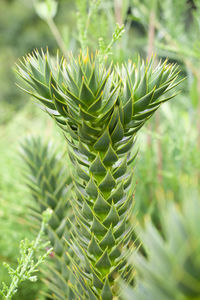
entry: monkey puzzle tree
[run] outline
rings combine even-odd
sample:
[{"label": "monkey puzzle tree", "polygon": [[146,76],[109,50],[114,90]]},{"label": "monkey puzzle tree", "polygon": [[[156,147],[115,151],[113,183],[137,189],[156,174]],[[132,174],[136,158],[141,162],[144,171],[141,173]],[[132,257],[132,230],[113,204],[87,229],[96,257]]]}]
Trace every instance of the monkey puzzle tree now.
[{"label": "monkey puzzle tree", "polygon": [[26,165],[25,181],[30,191],[33,201],[29,206],[29,215],[32,226],[38,228],[41,223],[43,211],[49,208],[53,212],[46,228],[46,234],[54,250],[53,251],[47,267],[41,269],[43,270],[45,281],[48,287],[47,296],[54,294],[54,298],[58,297],[63,300],[72,297],[72,292],[67,283],[69,279],[70,273],[68,269],[69,259],[66,254],[67,248],[68,248],[64,240],[70,238],[70,224],[68,219],[72,219],[71,209],[69,201],[72,180],[67,169],[67,165],[62,163],[63,154],[58,153],[51,143],[46,143],[40,138],[29,137],[22,143],[21,155]]},{"label": "monkey puzzle tree", "polygon": [[98,54],[81,54],[75,59],[71,53],[66,59],[53,59],[47,54],[36,52],[27,56],[18,67],[18,73],[30,88],[27,92],[39,100],[45,110],[63,130],[68,148],[69,156],[74,165],[74,196],[71,200],[76,222],[72,224],[72,239],[67,242],[73,250],[74,256],[70,257],[73,271],[77,283],[74,287],[74,293],[78,299],[97,299],[110,300],[119,295],[119,291],[116,284],[116,277],[121,276],[128,281],[132,278],[131,269],[127,263],[127,259],[133,247],[132,239],[133,227],[130,221],[133,209],[133,165],[136,154],[131,154],[137,132],[159,107],[162,103],[174,97],[174,95],[160,100],[160,97],[176,86],[177,70],[176,66],[160,63],[154,69],[152,60],[146,63],[138,61],[137,66],[130,61],[126,65],[118,66],[108,65],[105,61],[100,60]]}]

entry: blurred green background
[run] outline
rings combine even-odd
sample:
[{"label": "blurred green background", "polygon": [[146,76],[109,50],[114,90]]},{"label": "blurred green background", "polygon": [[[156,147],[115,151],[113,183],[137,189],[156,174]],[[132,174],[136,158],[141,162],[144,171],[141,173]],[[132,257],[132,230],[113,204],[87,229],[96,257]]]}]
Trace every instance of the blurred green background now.
[{"label": "blurred green background", "polygon": [[[25,237],[33,239],[33,233],[27,218],[27,206],[31,200],[27,190],[23,183],[23,164],[18,154],[20,143],[28,134],[39,135],[46,139],[51,139],[62,148],[61,136],[50,119],[33,104],[31,99],[21,92],[16,85],[17,80],[14,71],[15,63],[27,53],[40,48],[44,49],[48,46],[50,52],[55,54],[60,45],[56,41],[61,37],[67,51],[78,52],[81,42],[81,35],[84,31],[89,21],[88,33],[86,42],[89,47],[94,50],[98,48],[98,38],[103,37],[106,46],[112,38],[116,23],[125,24],[125,32],[119,42],[113,46],[113,53],[109,58],[120,62],[125,61],[129,58],[135,60],[139,54],[145,59],[153,53],[157,53],[157,60],[167,58],[172,62],[178,63],[181,77],[186,77],[181,87],[181,93],[171,102],[163,105],[161,109],[141,132],[137,143],[140,150],[135,169],[136,190],[135,195],[136,203],[135,207],[141,222],[146,214],[151,214],[154,222],[159,226],[159,216],[158,211],[161,200],[181,202],[182,197],[186,188],[198,189],[200,174],[200,122],[199,118],[200,110],[200,6],[199,1],[190,0],[142,0],[104,0],[98,1],[98,8],[90,19],[87,15],[94,0],[59,0],[53,26],[39,17],[31,0],[1,0],[0,7],[0,282],[9,280],[1,263],[5,261],[15,265],[18,252],[19,241]],[[42,299],[41,290],[45,288],[39,281],[37,284],[24,283],[14,299]],[[37,1],[38,6],[43,1]]]}]

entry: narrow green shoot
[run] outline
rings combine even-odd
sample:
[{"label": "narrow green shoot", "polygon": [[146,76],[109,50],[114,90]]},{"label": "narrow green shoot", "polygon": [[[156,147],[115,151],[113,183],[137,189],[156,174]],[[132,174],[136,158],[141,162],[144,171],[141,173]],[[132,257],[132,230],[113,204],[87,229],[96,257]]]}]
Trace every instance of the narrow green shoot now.
[{"label": "narrow green shoot", "polygon": [[35,274],[38,270],[39,265],[46,259],[51,252],[52,252],[53,248],[51,248],[42,255],[41,255],[36,259],[34,258],[36,253],[41,250],[45,251],[44,250],[49,244],[48,242],[46,243],[43,242],[43,237],[45,228],[52,214],[52,210],[48,209],[43,212],[42,218],[42,222],[40,230],[35,240],[31,242],[26,239],[21,241],[20,246],[20,257],[18,260],[18,265],[16,269],[13,269],[9,264],[5,263],[4,265],[8,270],[11,280],[10,286],[7,286],[3,281],[3,287],[0,293],[4,300],[10,300],[16,293],[20,284],[26,280],[33,282],[37,281],[37,277]]}]

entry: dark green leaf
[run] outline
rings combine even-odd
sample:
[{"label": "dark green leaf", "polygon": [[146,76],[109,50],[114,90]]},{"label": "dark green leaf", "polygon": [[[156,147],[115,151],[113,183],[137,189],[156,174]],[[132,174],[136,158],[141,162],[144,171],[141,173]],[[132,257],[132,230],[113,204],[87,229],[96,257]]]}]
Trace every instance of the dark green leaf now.
[{"label": "dark green leaf", "polygon": [[111,171],[108,171],[105,177],[99,185],[99,189],[103,192],[110,192],[116,185],[116,183],[111,173],[109,172]]}]

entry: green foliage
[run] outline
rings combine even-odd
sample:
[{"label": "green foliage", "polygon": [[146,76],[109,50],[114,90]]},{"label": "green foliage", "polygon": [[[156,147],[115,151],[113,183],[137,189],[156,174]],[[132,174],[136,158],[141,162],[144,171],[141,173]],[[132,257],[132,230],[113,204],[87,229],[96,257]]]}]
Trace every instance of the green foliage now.
[{"label": "green foliage", "polygon": [[[78,10],[77,15],[78,35],[78,37],[81,47],[84,53],[87,49],[88,43],[88,33],[90,22],[92,22],[97,15],[97,13],[101,0],[92,0],[88,2],[87,0],[77,0],[76,2]],[[89,5],[89,9],[88,7]]]},{"label": "green foliage", "polygon": [[[181,70],[189,77],[183,82],[181,95],[177,97],[175,103],[165,103],[160,110],[160,125],[157,124],[158,115],[151,122],[151,130],[146,126],[139,135],[140,153],[135,170],[135,174],[138,185],[135,195],[135,209],[138,221],[142,222],[146,215],[151,216],[155,225],[160,231],[162,218],[159,208],[163,189],[167,201],[173,197],[173,201],[179,204],[182,200],[182,190],[188,181],[191,187],[199,174],[200,167],[199,163],[198,130],[196,124],[198,119],[199,85],[199,9],[199,1],[167,1],[126,0],[122,1],[122,7],[118,10],[122,17],[122,21],[125,25],[125,31],[119,43],[113,45],[112,54],[113,61],[124,62],[125,58],[130,57],[134,60],[138,51],[142,57],[146,57],[148,46],[147,38],[150,20],[150,11],[155,10],[155,51],[162,57],[168,57],[173,61],[181,62]],[[1,63],[0,80],[1,99],[0,120],[1,153],[0,162],[1,167],[0,180],[0,225],[1,229],[0,246],[0,260],[8,262],[15,266],[19,240],[24,239],[25,236],[32,240],[33,231],[26,220],[27,212],[27,203],[30,204],[30,199],[27,192],[21,185],[22,180],[20,171],[21,163],[15,155],[18,141],[30,132],[49,137],[58,144],[60,137],[45,118],[30,105],[24,106],[27,96],[20,95],[14,84],[15,80],[11,70],[17,58],[37,47],[39,48],[48,46],[51,52],[55,52],[57,33],[53,38],[45,22],[36,16],[30,0],[3,0],[1,4],[0,17],[0,42],[1,48],[0,59]],[[115,13],[115,4],[120,1],[102,0],[90,18],[85,44],[94,50],[98,47],[97,42],[100,37],[101,49],[105,50],[115,29],[115,25],[117,21]],[[57,14],[54,20],[67,49],[77,52],[77,40],[81,40],[76,34],[77,23],[82,17],[83,31],[88,17],[89,7],[92,1],[79,1],[83,8],[77,17],[75,13],[75,1],[60,0],[58,4]],[[20,285],[19,290],[13,299],[44,299],[37,291],[44,288],[40,282],[33,285],[26,281],[24,285]],[[7,281],[7,275],[1,267],[0,281]],[[49,263],[55,269],[55,259],[51,257]],[[161,168],[158,170],[158,161],[161,152]],[[36,220],[35,216],[32,220],[35,228]],[[158,173],[162,175],[162,179],[158,180]],[[157,3],[157,9],[152,7]],[[149,135],[152,140],[149,144]],[[160,153],[157,145],[160,144]],[[69,161],[65,162],[69,167]]]},{"label": "green foliage", "polygon": [[[138,183],[138,187],[135,192],[137,216],[139,221],[142,221],[145,215],[153,215],[153,222],[157,222],[160,218],[160,214],[158,209],[158,205],[160,201],[160,188],[162,187],[167,199],[171,194],[176,203],[181,203],[182,199],[182,191],[185,185],[189,182],[192,187],[198,175],[200,165],[198,143],[198,132],[194,123],[196,119],[196,114],[191,107],[191,103],[186,96],[187,94],[182,93],[176,97],[176,101],[167,103],[162,106],[159,112],[160,118],[159,132],[156,132],[155,118],[151,124],[153,132],[146,128],[145,127],[138,138],[138,143],[140,146],[140,151],[137,162],[137,166],[135,172],[135,176]],[[157,175],[158,171],[157,165],[158,155],[158,142],[160,143],[162,156],[162,166],[161,171],[162,179],[160,182]],[[148,138],[150,135],[152,143],[150,148]],[[179,121],[177,127],[177,119]]]},{"label": "green foliage", "polygon": [[[0,138],[1,136],[0,150],[1,154],[0,159],[1,170],[0,179],[0,226],[1,230],[0,241],[0,284],[3,280],[9,286],[9,277],[5,268],[2,267],[2,262],[8,262],[13,268],[17,268],[17,258],[19,255],[19,242],[24,239],[33,240],[35,237],[32,224],[27,219],[28,211],[27,206],[31,204],[30,194],[23,184],[23,180],[21,167],[23,166],[22,162],[18,154],[18,150],[21,140],[27,136],[27,133],[39,135],[42,131],[47,138],[50,137],[55,140],[57,145],[62,149],[62,145],[60,144],[61,136],[49,122],[48,117],[41,112],[33,105],[28,104],[16,114],[9,123],[0,125]],[[26,299],[33,300],[36,298],[40,300],[45,300],[41,293],[45,290],[45,285],[40,281],[41,273],[38,280],[34,285],[30,281],[26,281],[19,286],[18,292],[14,295],[13,299],[18,300]],[[2,103],[1,109],[6,113],[6,112]]]},{"label": "green foliage", "polygon": [[4,262],[4,266],[8,269],[8,272],[11,278],[11,283],[9,287],[3,282],[3,288],[0,292],[0,295],[6,300],[10,300],[17,291],[18,287],[23,281],[28,280],[32,282],[37,281],[37,277],[35,274],[38,270],[39,265],[44,261],[51,252],[52,248],[49,249],[45,254],[41,255],[36,259],[34,257],[37,252],[46,248],[49,244],[48,242],[44,244],[43,239],[44,231],[47,224],[51,217],[52,212],[49,208],[43,212],[42,217],[42,222],[40,230],[35,240],[31,242],[26,239],[26,240],[21,241],[20,246],[20,259],[18,259],[18,265],[15,271],[9,264],[5,263]]},{"label": "green foliage", "polygon": [[[77,39],[80,44],[82,50],[85,55],[88,47],[94,51],[98,49],[103,58],[108,55],[112,55],[112,59],[117,60],[122,60],[123,56],[127,58],[128,57],[127,50],[126,52],[121,48],[120,54],[119,51],[115,51],[119,45],[115,42],[120,39],[123,44],[125,49],[127,41],[125,37],[122,41],[122,34],[126,31],[128,32],[130,28],[130,23],[127,19],[128,1],[123,1],[122,6],[122,20],[118,21],[116,18],[114,13],[115,7],[114,1],[96,0],[89,1],[87,0],[82,1],[76,0],[77,8],[78,9],[77,16],[77,24],[78,30]],[[126,26],[120,23],[126,22]],[[131,53],[132,55],[132,48]]]},{"label": "green foliage", "polygon": [[[31,52],[34,48],[45,48],[48,44],[48,48],[53,52],[56,52],[57,46],[51,32],[45,22],[38,17],[33,7],[33,2],[25,0],[17,0],[9,1],[1,0],[0,19],[0,49],[1,47],[0,56],[1,65],[0,74],[0,86],[1,92],[0,101],[1,105],[0,114],[0,123],[5,123],[9,122],[16,112],[23,108],[28,99],[21,94],[15,84],[16,79],[13,70],[13,68],[17,59],[27,52]],[[61,32],[67,44],[68,49],[74,49],[76,46],[72,35],[69,36],[70,40],[69,41],[67,35],[72,32],[75,27],[75,12],[73,15],[74,5],[72,1],[59,1],[58,12],[58,16],[56,19],[57,27]]]},{"label": "green foliage", "polygon": [[112,48],[114,44],[115,43],[120,39],[125,30],[124,29],[124,25],[120,26],[119,24],[116,24],[116,27],[112,37],[111,43],[110,41],[109,45],[105,46],[105,42],[104,42],[103,38],[99,38],[99,48],[100,56],[102,57],[101,59],[105,58],[109,55],[112,54]]},{"label": "green foliage", "polygon": [[[200,32],[199,19],[200,13],[200,9],[199,5],[194,5],[193,1],[185,1],[184,5],[180,5],[180,0],[171,1],[173,0],[156,0],[158,8],[155,15],[154,25],[156,30],[155,39],[154,43],[156,47],[156,51],[164,55],[169,56],[173,58],[179,60],[183,60],[187,65],[187,60],[191,61],[195,59],[199,65],[199,46],[198,37]],[[150,16],[149,12],[152,8],[152,2],[144,0],[145,1],[133,0],[135,5],[132,10],[133,18],[137,20],[144,25],[148,32],[148,28],[150,20]],[[173,12],[176,11],[176,14]]]},{"label": "green foliage", "polygon": [[114,280],[121,274],[128,282],[131,278],[130,269],[126,262],[132,247],[128,248],[131,238],[133,229],[130,222],[133,206],[133,169],[132,165],[136,155],[131,155],[136,133],[159,107],[161,103],[170,99],[175,95],[159,100],[161,96],[177,86],[177,68],[164,62],[153,69],[153,61],[146,63],[138,61],[137,66],[130,62],[124,66],[108,67],[99,61],[98,56],[80,54],[77,60],[71,54],[66,61],[50,58],[48,52],[46,55],[36,52],[31,56],[30,54],[18,68],[18,73],[31,89],[26,91],[40,101],[45,109],[54,119],[66,135],[69,156],[75,167],[74,187],[75,193],[72,204],[76,221],[72,228],[74,237],[70,245],[75,254],[75,258],[70,257],[74,272],[78,285],[74,288],[74,292],[80,299],[113,299],[113,295],[119,295]]},{"label": "green foliage", "polygon": [[155,227],[149,219],[146,220],[145,228],[138,229],[138,233],[147,254],[147,257],[138,252],[132,255],[131,260],[136,269],[136,286],[134,290],[130,288],[125,291],[124,295],[124,299],[148,300],[161,299],[166,300],[195,299],[199,299],[200,295],[200,261],[199,257],[200,249],[200,204],[198,191],[194,189],[185,192],[180,208],[173,203],[168,203],[160,208],[162,235]]},{"label": "green foliage", "polygon": [[44,143],[40,138],[27,138],[22,145],[22,156],[27,166],[26,177],[26,181],[35,204],[30,205],[31,211],[31,224],[37,226],[40,224],[43,211],[48,208],[52,210],[52,215],[47,227],[46,233],[53,249],[53,260],[48,262],[49,267],[45,266],[43,272],[46,278],[45,281],[48,286],[49,291],[48,294],[51,297],[54,293],[54,300],[57,294],[61,300],[70,298],[70,292],[67,283],[69,277],[69,273],[68,269],[69,261],[66,255],[67,248],[63,238],[67,240],[71,237],[69,233],[70,229],[68,218],[72,221],[71,210],[69,207],[69,194],[71,178],[68,174],[67,165],[63,164],[63,155],[58,155],[51,143]]}]

